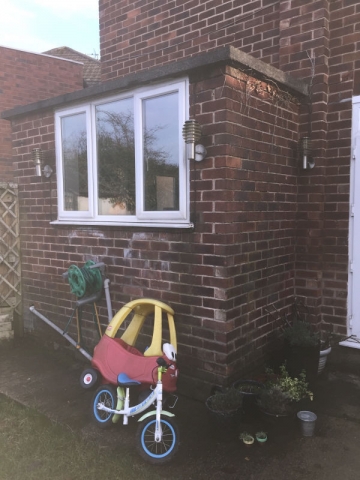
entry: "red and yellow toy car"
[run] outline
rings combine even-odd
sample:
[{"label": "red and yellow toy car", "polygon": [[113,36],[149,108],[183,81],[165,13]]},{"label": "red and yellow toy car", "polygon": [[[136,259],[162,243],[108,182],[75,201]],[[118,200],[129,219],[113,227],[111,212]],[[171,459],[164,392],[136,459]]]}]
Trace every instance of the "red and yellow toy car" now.
[{"label": "red and yellow toy car", "polygon": [[[176,390],[178,371],[176,364],[177,343],[173,309],[161,301],[150,299],[139,299],[128,303],[117,312],[107,327],[104,334],[94,350],[94,354],[91,362],[92,368],[87,369],[82,373],[80,381],[83,388],[92,388],[99,381],[116,385],[119,373],[125,373],[131,378],[149,386],[156,384],[156,374],[158,366],[156,361],[159,357],[163,357],[169,366],[162,379],[164,391],[172,393]],[[153,319],[153,331],[151,343],[143,353],[135,346],[141,330],[146,323],[147,318]],[[166,315],[167,319],[169,342],[163,343],[163,319]],[[119,334],[125,324],[127,326],[120,337]]]}]

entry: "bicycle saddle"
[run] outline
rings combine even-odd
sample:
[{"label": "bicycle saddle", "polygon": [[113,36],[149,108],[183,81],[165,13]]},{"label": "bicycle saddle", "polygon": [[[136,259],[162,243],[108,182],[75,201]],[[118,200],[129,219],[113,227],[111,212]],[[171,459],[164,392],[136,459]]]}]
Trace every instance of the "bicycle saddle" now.
[{"label": "bicycle saddle", "polygon": [[118,386],[127,387],[139,385],[142,383],[138,381],[130,378],[126,373],[119,373],[117,379]]}]

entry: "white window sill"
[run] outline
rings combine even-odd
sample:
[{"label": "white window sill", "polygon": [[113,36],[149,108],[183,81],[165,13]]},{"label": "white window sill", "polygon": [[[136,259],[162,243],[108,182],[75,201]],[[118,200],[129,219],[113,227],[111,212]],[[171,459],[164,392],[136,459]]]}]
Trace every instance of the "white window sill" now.
[{"label": "white window sill", "polygon": [[58,220],[50,222],[51,225],[73,225],[74,227],[87,226],[94,226],[98,227],[107,226],[126,227],[147,228],[171,228],[190,229],[194,227],[194,223],[184,223],[165,221],[167,222],[158,222],[160,221],[152,222],[132,222],[106,221],[88,221],[86,220],[82,221],[78,220]]}]

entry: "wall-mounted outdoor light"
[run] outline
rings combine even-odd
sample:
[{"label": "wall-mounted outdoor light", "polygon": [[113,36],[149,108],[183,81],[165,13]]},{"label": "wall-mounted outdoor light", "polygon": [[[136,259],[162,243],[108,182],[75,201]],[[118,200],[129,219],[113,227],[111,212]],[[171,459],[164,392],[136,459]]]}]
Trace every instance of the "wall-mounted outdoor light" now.
[{"label": "wall-mounted outdoor light", "polygon": [[201,137],[201,127],[199,123],[195,120],[189,120],[184,123],[182,131],[184,141],[187,145],[187,156],[189,160],[202,161],[205,157],[207,152],[204,146],[197,143]]},{"label": "wall-mounted outdoor light", "polygon": [[43,170],[41,170],[42,166],[44,153],[42,149],[40,148],[34,148],[32,151],[32,158],[34,162],[36,171],[36,176],[42,177],[42,172],[46,178],[49,178],[53,172],[52,168],[48,165],[44,166]]},{"label": "wall-mounted outdoor light", "polygon": [[302,137],[300,140],[299,148],[302,161],[302,168],[305,169],[310,169],[314,168],[315,164],[315,162],[313,156],[311,137]]}]

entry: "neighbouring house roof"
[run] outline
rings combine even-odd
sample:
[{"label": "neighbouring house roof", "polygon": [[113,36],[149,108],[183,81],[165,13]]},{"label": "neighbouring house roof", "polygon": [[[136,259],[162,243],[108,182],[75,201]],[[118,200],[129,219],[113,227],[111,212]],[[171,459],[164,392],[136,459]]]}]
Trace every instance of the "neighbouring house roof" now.
[{"label": "neighbouring house roof", "polygon": [[101,70],[100,61],[82,53],[65,46],[61,47],[55,48],[42,53],[44,54],[83,63],[84,67],[84,71],[83,75],[84,81],[84,87],[89,87],[100,84],[101,78]]}]

